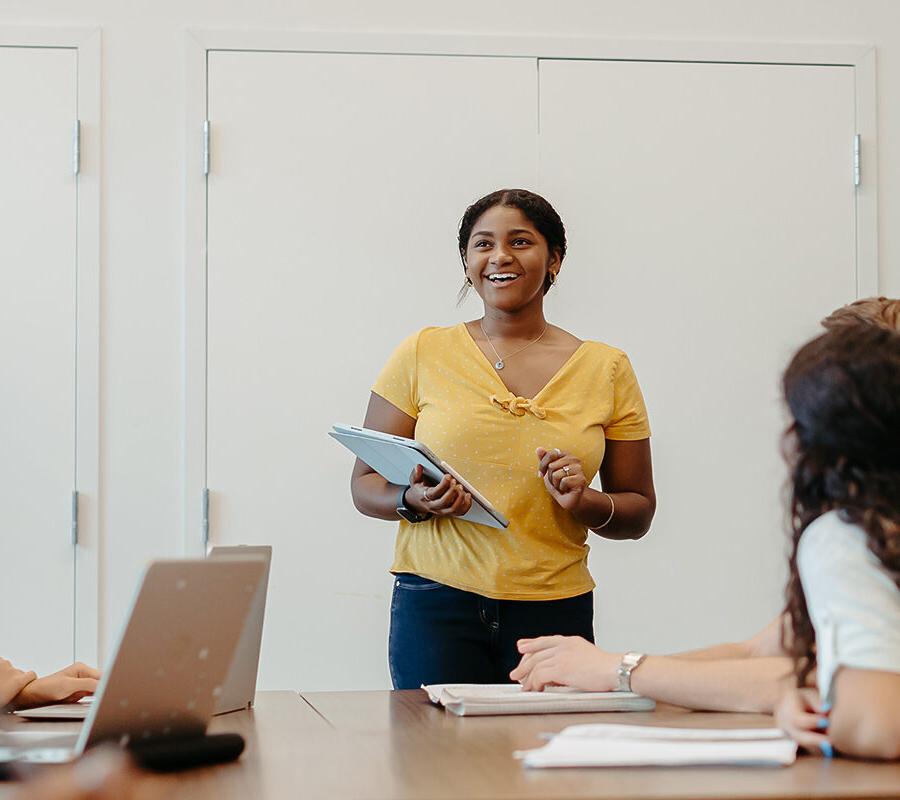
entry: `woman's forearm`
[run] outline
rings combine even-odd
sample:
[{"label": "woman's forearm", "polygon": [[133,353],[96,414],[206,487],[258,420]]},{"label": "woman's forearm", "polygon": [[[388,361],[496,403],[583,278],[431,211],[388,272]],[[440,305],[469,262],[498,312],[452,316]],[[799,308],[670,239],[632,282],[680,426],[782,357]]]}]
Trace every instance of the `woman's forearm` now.
[{"label": "woman's forearm", "polygon": [[351,482],[351,494],[355,506],[362,514],[379,519],[390,520],[396,520],[400,518],[397,512],[399,493],[402,487],[389,483],[386,479],[376,472],[370,472],[354,476]]},{"label": "woman's forearm", "polygon": [[741,712],[772,713],[781,691],[789,685],[792,672],[790,658],[761,658],[714,660],[705,661],[666,656],[648,656],[632,673],[631,684],[634,691],[662,702],[699,710]]},{"label": "woman's forearm", "polygon": [[584,492],[577,508],[573,513],[574,518],[591,529],[601,527],[595,532],[604,538],[620,540],[641,538],[649,529],[655,510],[654,503],[648,498],[636,492],[625,492],[607,493],[598,491],[588,487]]}]

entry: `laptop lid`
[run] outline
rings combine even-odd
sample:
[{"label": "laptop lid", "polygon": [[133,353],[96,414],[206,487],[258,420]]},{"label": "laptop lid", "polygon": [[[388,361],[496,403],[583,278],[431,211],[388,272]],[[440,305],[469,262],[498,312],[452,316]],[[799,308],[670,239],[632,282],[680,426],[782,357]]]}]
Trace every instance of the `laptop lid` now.
[{"label": "laptop lid", "polygon": [[261,559],[266,566],[255,594],[229,670],[216,704],[214,714],[220,714],[251,707],[255,696],[263,628],[272,550],[271,546],[214,546],[209,553],[210,559],[255,557]]},{"label": "laptop lid", "polygon": [[235,559],[156,561],[147,568],[125,628],[102,678],[76,748],[77,753],[107,740],[124,744],[203,736],[214,710],[253,599],[267,565],[258,558],[243,560]]}]

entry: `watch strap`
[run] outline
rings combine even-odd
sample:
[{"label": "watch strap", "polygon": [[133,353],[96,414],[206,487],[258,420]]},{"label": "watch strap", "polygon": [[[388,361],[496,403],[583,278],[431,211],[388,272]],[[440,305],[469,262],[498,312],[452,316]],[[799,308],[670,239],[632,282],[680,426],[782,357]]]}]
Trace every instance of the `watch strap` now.
[{"label": "watch strap", "polygon": [[411,508],[406,505],[405,496],[410,486],[407,485],[402,487],[399,493],[397,501],[396,511],[401,518],[411,523],[418,523],[430,519],[433,515],[429,513],[421,513]]},{"label": "watch strap", "polygon": [[643,661],[647,655],[631,651],[625,653],[616,671],[617,677],[616,691],[623,692],[632,692],[631,683],[631,677],[632,673]]}]

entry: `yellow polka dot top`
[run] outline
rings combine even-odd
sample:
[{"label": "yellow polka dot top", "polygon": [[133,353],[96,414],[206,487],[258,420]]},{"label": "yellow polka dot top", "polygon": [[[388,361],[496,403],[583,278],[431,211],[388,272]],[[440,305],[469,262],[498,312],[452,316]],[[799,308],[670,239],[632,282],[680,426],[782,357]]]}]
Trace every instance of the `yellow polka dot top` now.
[{"label": "yellow polka dot top", "polygon": [[392,572],[407,572],[495,599],[546,600],[572,597],[594,589],[587,565],[587,529],[553,501],[537,474],[536,447],[559,448],[580,458],[588,481],[595,475],[603,459],[606,440],[639,440],[649,438],[650,430],[641,391],[627,356],[620,350],[598,342],[585,341],[534,398],[517,397],[509,391],[462,323],[448,328],[426,328],[404,340],[390,358],[373,387],[374,392],[416,420],[415,437],[467,478],[511,522],[506,531],[453,518],[440,518],[414,524],[400,521]]}]

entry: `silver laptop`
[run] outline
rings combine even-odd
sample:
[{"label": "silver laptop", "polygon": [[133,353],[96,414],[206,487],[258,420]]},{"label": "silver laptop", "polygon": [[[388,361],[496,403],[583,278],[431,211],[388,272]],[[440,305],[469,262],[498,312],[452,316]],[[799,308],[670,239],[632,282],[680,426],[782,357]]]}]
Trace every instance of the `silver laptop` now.
[{"label": "silver laptop", "polygon": [[0,761],[19,760],[44,763],[57,763],[72,760],[94,745],[110,741],[125,745],[173,739],[185,739],[202,736],[211,718],[256,593],[268,565],[263,559],[248,556],[245,560],[233,558],[153,562],[146,571],[117,646],[99,684],[80,734],[43,736],[28,731],[24,723],[0,735]]},{"label": "silver laptop", "polygon": [[255,695],[266,602],[272,551],[271,546],[214,546],[209,553],[209,558],[242,558],[253,557],[261,559],[266,566],[254,597],[228,673],[217,701],[214,713],[220,714],[252,707]]}]

